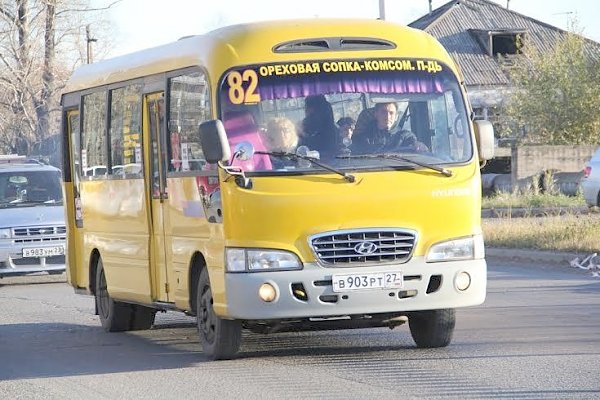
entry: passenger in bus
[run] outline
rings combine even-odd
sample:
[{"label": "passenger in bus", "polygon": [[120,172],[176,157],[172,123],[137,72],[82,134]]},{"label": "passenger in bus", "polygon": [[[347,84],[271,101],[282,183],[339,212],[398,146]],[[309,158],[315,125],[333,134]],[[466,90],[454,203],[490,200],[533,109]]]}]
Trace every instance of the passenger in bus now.
[{"label": "passenger in bus", "polygon": [[355,122],[353,118],[349,117],[341,117],[337,122],[339,130],[339,134],[338,139],[339,149],[341,154],[348,154],[350,151],[350,147],[352,143],[352,138],[355,126]]},{"label": "passenger in bus", "polygon": [[390,152],[406,150],[421,151],[427,151],[428,149],[423,143],[419,142],[415,134],[405,129],[399,129],[398,125],[398,108],[396,102],[389,102],[385,103],[377,103],[373,109],[369,109],[363,110],[359,116],[353,137],[352,153],[371,153]]},{"label": "passenger in bus", "polygon": [[331,158],[335,156],[337,152],[338,130],[335,123],[332,106],[326,99],[324,95],[310,95],[305,98],[305,117],[302,121],[301,128],[299,145],[307,146],[311,150],[315,150],[319,151],[321,158]]}]

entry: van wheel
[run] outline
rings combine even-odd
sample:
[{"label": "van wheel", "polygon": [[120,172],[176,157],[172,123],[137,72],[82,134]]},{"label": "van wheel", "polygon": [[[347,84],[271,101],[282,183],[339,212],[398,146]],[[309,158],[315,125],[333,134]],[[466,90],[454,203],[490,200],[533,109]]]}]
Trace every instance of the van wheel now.
[{"label": "van wheel", "polygon": [[451,342],[455,325],[455,309],[442,309],[440,310],[431,310],[414,312],[409,315],[409,326],[412,337],[419,348],[430,348],[445,347]]},{"label": "van wheel", "polygon": [[215,313],[213,307],[213,301],[208,272],[205,267],[201,272],[199,277],[196,303],[197,319],[200,341],[202,345],[204,354],[211,360],[230,359],[237,353],[241,344],[241,325],[240,321],[220,319]]},{"label": "van wheel", "polygon": [[128,304],[116,301],[111,298],[108,292],[106,279],[101,258],[99,258],[97,264],[95,297],[98,313],[102,327],[108,332],[112,332],[125,331],[129,329],[133,308]]}]

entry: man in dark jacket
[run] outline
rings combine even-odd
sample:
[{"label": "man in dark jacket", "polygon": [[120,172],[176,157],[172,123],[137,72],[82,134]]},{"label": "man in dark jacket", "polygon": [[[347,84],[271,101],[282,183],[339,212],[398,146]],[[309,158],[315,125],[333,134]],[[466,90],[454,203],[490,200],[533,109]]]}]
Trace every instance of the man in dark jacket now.
[{"label": "man in dark jacket", "polygon": [[356,126],[353,138],[352,153],[371,153],[390,152],[406,150],[427,151],[426,145],[418,141],[416,136],[411,132],[407,130],[399,130],[397,126],[398,113],[397,104],[393,102],[377,103],[373,109],[364,110],[359,117]]}]

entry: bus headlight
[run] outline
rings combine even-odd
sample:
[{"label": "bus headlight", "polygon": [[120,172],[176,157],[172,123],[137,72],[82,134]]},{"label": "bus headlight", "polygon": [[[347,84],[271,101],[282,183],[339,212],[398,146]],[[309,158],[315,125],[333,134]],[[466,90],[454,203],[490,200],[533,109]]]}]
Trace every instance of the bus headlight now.
[{"label": "bus headlight", "polygon": [[226,270],[229,272],[246,272],[246,255],[244,249],[234,248],[227,248],[226,251]]},{"label": "bus headlight", "polygon": [[277,250],[270,250],[262,249],[258,250],[252,249],[228,248],[226,251],[226,268],[228,272],[256,272],[265,271],[288,270],[297,270],[302,269],[302,264],[295,254],[287,251]]},{"label": "bus headlight", "polygon": [[7,239],[11,237],[11,230],[9,229],[0,229],[0,239]]},{"label": "bus headlight", "polygon": [[455,239],[434,244],[427,253],[426,262],[432,262],[449,261],[473,259],[480,259],[484,258],[484,244],[482,235],[475,235],[471,237]]}]

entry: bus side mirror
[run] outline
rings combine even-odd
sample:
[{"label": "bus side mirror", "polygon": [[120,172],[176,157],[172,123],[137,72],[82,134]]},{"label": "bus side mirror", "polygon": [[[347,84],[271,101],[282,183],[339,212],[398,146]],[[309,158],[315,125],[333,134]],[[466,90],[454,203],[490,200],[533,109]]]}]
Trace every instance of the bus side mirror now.
[{"label": "bus side mirror", "polygon": [[489,121],[485,120],[475,120],[473,123],[474,127],[475,137],[480,161],[490,160],[494,157],[495,143],[494,136],[494,132],[493,125]]},{"label": "bus side mirror", "polygon": [[211,164],[215,164],[221,162],[229,161],[231,157],[231,151],[223,124],[220,120],[211,120],[203,122],[199,126],[200,145],[201,144],[204,156],[207,162]]}]

